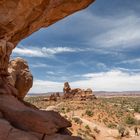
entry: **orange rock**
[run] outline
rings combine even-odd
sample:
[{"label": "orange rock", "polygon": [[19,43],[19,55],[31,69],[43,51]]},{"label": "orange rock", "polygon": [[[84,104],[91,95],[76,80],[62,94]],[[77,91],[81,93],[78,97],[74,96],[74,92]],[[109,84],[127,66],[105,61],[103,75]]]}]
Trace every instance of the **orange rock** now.
[{"label": "orange rock", "polygon": [[43,111],[31,108],[27,106],[26,106],[15,98],[15,97],[8,95],[1,95],[0,98],[0,109],[6,119],[9,120],[10,123],[17,128],[28,131],[31,131],[40,133],[44,134],[51,134],[56,133],[59,129],[69,127],[71,126],[71,123],[64,118],[60,116],[57,112],[51,111]]},{"label": "orange rock", "polygon": [[9,75],[10,73],[9,80],[11,84],[12,85],[17,89],[18,93],[18,98],[23,99],[26,95],[30,88],[32,87],[33,83],[33,77],[30,71],[27,63],[24,59],[20,58],[16,58],[16,59],[10,61],[8,69]]},{"label": "orange rock", "polygon": [[29,0],[15,0],[9,1],[11,0],[7,0],[5,1],[1,1],[0,4],[0,18],[1,16],[0,23],[0,38],[5,38],[9,41],[15,44],[16,44],[23,39],[28,36],[42,27],[47,27],[52,24],[73,13],[81,9],[85,8],[95,0],[47,0],[35,0],[37,1],[32,0],[28,1]]}]

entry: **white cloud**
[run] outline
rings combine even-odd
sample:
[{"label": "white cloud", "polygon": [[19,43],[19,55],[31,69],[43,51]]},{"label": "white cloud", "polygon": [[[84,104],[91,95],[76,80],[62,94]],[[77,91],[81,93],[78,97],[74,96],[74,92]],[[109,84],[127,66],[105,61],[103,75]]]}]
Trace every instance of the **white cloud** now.
[{"label": "white cloud", "polygon": [[41,80],[34,80],[33,88],[30,90],[30,93],[40,93],[53,92],[62,91],[63,87],[63,84],[58,82],[47,81]]},{"label": "white cloud", "polygon": [[44,57],[44,55],[41,49],[40,48],[36,48],[28,49],[23,47],[21,48],[17,47],[13,50],[13,54],[20,55],[21,56],[34,57]]},{"label": "white cloud", "polygon": [[[86,89],[87,88],[92,88],[93,90],[100,91],[136,91],[140,90],[140,84],[139,86],[140,80],[140,73],[130,74],[127,72],[123,72],[119,70],[110,70],[112,71],[97,73],[89,73],[82,76],[84,80],[74,81],[76,82],[71,82],[70,84],[72,88],[77,88],[77,87]],[[63,87],[63,83],[61,82],[55,82],[40,80],[35,80],[34,83],[34,85],[30,92],[37,93],[57,91],[62,91]]]},{"label": "white cloud", "polygon": [[[118,20],[115,16],[115,18],[111,17],[111,19],[109,17],[107,22],[110,27],[109,29],[107,25],[107,29],[103,32],[90,40],[90,44],[95,43],[99,46],[104,47],[118,47],[118,46],[122,48],[133,47],[137,45],[140,45],[140,18],[138,16],[132,15],[128,15],[124,17],[119,17]],[[112,21],[110,20],[112,19]]]},{"label": "white cloud", "polygon": [[29,65],[34,68],[42,68],[51,67],[49,65],[42,63],[38,63],[34,64]]},{"label": "white cloud", "polygon": [[128,64],[140,63],[140,58],[136,58],[136,59],[125,60],[119,63],[122,64],[120,63],[126,64],[130,63]]},{"label": "white cloud", "polygon": [[26,47],[21,45],[20,47],[16,47],[13,51],[13,54],[16,55],[24,56],[29,57],[51,57],[55,55],[56,54],[68,52],[76,52],[81,50],[77,48],[63,47],[54,47],[50,48],[44,47],[40,48],[42,47],[38,48],[40,47],[34,47],[36,46],[28,47],[31,49],[25,48]]},{"label": "white cloud", "polygon": [[55,75],[56,73],[52,71],[47,71],[49,72],[45,72],[50,75]]}]

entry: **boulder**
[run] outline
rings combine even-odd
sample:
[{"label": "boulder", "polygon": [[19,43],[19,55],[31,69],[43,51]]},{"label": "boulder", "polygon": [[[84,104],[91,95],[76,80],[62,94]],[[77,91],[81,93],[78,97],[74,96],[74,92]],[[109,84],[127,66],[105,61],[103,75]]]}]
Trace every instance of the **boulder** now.
[{"label": "boulder", "polygon": [[45,139],[43,140],[83,140],[79,137],[76,137],[72,136],[74,137],[66,135],[54,134],[56,135],[45,136]]},{"label": "boulder", "polygon": [[0,119],[0,140],[42,140],[40,139],[39,139],[34,135],[28,132],[23,131],[15,128],[7,121],[3,119]]},{"label": "boulder", "polygon": [[9,122],[15,127],[19,129],[27,131],[31,131],[44,134],[53,134],[59,131],[59,129],[66,128],[71,126],[71,123],[64,118],[60,116],[61,115],[56,112],[52,111],[44,111],[36,109],[31,108],[27,106],[26,106],[15,98],[14,96],[6,95],[1,95],[0,98],[0,111]]},{"label": "boulder", "polygon": [[29,69],[28,64],[24,59],[20,58],[16,58],[16,59],[10,61],[8,69],[8,71],[10,75],[8,78],[9,78],[10,84],[14,86],[17,90],[18,91],[18,95],[17,95],[19,99],[23,99],[26,95],[31,87],[32,87],[33,83],[33,77]]}]

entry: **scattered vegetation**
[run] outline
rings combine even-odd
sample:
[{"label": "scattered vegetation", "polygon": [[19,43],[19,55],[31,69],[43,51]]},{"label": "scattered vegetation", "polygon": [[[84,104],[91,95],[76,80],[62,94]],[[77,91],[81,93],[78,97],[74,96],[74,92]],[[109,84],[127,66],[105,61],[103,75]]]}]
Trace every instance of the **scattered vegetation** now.
[{"label": "scattered vegetation", "polygon": [[[86,119],[86,120],[104,125],[108,128],[115,129],[118,131],[119,137],[118,135],[119,138],[124,137],[129,137],[129,136],[132,132],[131,133],[132,129],[134,132],[134,128],[136,125],[140,128],[140,120],[136,120],[135,115],[136,114],[140,113],[140,97],[123,97],[99,98],[95,100],[89,102],[85,101],[77,101],[71,100],[63,101],[51,102],[43,100],[43,98],[47,98],[44,96],[42,97],[26,97],[25,100],[33,104],[39,108],[44,109],[45,109],[49,106],[53,106],[57,105],[57,111],[70,121],[73,125],[70,129],[74,134],[81,137],[86,140],[92,140],[96,139],[96,136],[100,135],[102,131],[103,130],[99,128],[101,127],[88,127],[90,126],[85,124],[84,119],[83,122],[80,118]],[[122,124],[119,127],[118,124]]]},{"label": "scattered vegetation", "polygon": [[136,124],[136,118],[135,120],[132,116],[128,115],[127,117],[126,115],[125,122],[125,123],[129,125],[133,125]]},{"label": "scattered vegetation", "polygon": [[87,116],[92,117],[93,116],[93,112],[90,110],[86,110],[85,113]]},{"label": "scattered vegetation", "polygon": [[125,131],[125,127],[121,125],[119,126],[118,127],[118,132],[122,138],[123,136],[124,138]]},{"label": "scattered vegetation", "polygon": [[134,110],[136,113],[140,113],[140,104],[136,104],[134,107]]},{"label": "scattered vegetation", "polygon": [[94,127],[93,131],[94,130],[98,135],[100,132],[100,130],[96,127],[98,126]]},{"label": "scattered vegetation", "polygon": [[90,130],[90,127],[87,125],[84,127],[89,130]]}]

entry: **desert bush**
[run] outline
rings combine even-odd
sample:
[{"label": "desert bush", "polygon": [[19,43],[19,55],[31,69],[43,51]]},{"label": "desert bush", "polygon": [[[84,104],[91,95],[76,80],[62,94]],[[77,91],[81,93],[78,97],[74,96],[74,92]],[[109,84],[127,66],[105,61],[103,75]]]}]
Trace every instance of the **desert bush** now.
[{"label": "desert bush", "polygon": [[67,115],[63,115],[65,116],[63,117],[67,119],[69,117]]},{"label": "desert bush", "polygon": [[84,127],[89,130],[90,130],[90,127],[87,125]]},{"label": "desert bush", "polygon": [[130,133],[129,130],[126,130],[125,132],[125,136],[128,137],[129,137]]},{"label": "desert bush", "polygon": [[108,119],[106,118],[105,119],[104,117],[103,122],[105,125],[108,121]]},{"label": "desert bush", "polygon": [[89,110],[86,110],[85,113],[87,116],[92,117],[93,116],[93,112]]},{"label": "desert bush", "polygon": [[65,108],[63,106],[60,110],[61,113],[65,114]]},{"label": "desert bush", "polygon": [[106,126],[109,128],[116,128],[116,124],[112,123],[110,123]]},{"label": "desert bush", "polygon": [[67,113],[70,112],[70,108],[67,108],[66,111]]},{"label": "desert bush", "polygon": [[97,127],[96,125],[93,130],[98,134],[100,133],[100,131]]},{"label": "desert bush", "polygon": [[136,104],[138,105],[134,106],[134,111],[138,113],[140,113],[140,105]]},{"label": "desert bush", "polygon": [[118,133],[122,136],[120,137],[124,137],[125,131],[125,127],[121,125],[119,126],[118,127]]},{"label": "desert bush", "polygon": [[75,123],[82,125],[81,124],[83,123],[81,119],[75,117],[75,118],[72,119],[76,122]]},{"label": "desert bush", "polygon": [[125,123],[129,125],[132,125],[136,123],[136,120],[132,117],[129,115],[125,118]]}]

